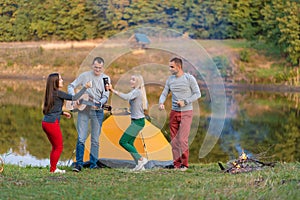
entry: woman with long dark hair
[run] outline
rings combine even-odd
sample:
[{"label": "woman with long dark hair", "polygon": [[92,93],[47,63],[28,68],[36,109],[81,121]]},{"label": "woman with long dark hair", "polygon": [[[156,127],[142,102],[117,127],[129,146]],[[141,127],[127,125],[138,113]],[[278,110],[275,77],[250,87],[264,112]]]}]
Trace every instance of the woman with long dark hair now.
[{"label": "woman with long dark hair", "polygon": [[87,88],[91,88],[91,83],[87,82],[83,88],[76,94],[74,96],[66,93],[61,90],[63,86],[63,79],[59,73],[53,73],[48,76],[47,81],[43,107],[43,111],[44,117],[42,123],[42,127],[48,138],[52,146],[52,149],[50,155],[50,172],[59,173],[65,173],[65,170],[61,170],[56,167],[58,161],[62,152],[63,148],[63,142],[62,133],[60,127],[60,115],[63,115],[68,118],[72,118],[70,112],[62,111],[64,100],[70,100],[75,101],[79,99],[83,95]]}]

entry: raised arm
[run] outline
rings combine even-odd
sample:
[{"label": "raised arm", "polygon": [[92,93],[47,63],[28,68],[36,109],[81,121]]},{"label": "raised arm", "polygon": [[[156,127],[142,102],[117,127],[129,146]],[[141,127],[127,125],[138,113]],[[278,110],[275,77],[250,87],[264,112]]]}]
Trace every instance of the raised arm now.
[{"label": "raised arm", "polygon": [[[109,90],[104,84],[103,86],[103,90],[102,88],[103,92],[103,93],[100,100],[99,100],[101,104],[102,105],[103,105],[108,101],[109,95]],[[106,76],[104,77],[107,78],[108,78],[108,83],[111,83],[110,77]]]},{"label": "raised arm", "polygon": [[112,88],[114,87],[110,84],[106,87],[106,88],[111,91],[118,96],[123,99],[128,101],[136,98],[139,94],[136,90],[133,90],[126,94],[118,91]]},{"label": "raised arm", "polygon": [[68,85],[67,89],[69,94],[74,95],[75,95],[75,88],[79,87],[78,86],[83,84],[82,81],[83,81],[82,76],[81,74],[80,76],[73,81],[73,82]]},{"label": "raised arm", "polygon": [[91,82],[90,80],[89,82],[87,82],[83,88],[77,93],[74,95],[65,93],[65,92],[60,91],[60,94],[58,95],[62,95],[60,97],[66,100],[70,100],[75,101],[79,99],[85,92],[87,89],[88,88],[92,87]]}]

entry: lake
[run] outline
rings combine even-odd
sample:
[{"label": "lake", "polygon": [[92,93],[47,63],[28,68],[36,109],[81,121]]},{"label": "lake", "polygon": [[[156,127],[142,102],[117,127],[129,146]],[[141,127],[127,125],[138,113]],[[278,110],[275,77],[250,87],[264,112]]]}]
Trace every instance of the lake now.
[{"label": "lake", "polygon": [[[209,152],[208,154],[203,157],[199,158],[199,153],[209,126],[211,120],[212,120],[209,95],[205,88],[201,88],[203,96],[198,102],[199,110],[194,117],[193,131],[196,130],[191,136],[190,145],[190,162],[196,163],[200,162],[204,163],[221,161],[224,162],[238,157],[244,151],[250,156],[263,161],[277,161],[292,162],[300,160],[300,155],[299,150],[300,146],[299,93],[295,92],[253,90],[248,88],[226,88],[226,115],[222,131],[220,136],[216,138],[216,143]],[[49,155],[51,146],[44,133],[41,127],[43,97],[44,93],[45,79],[22,79],[0,78],[0,105],[1,109],[0,118],[0,130],[1,134],[0,143],[0,157],[7,163],[19,165],[44,166],[49,165]],[[72,162],[77,136],[74,120],[61,119],[61,124],[64,140],[64,149],[61,158],[61,164],[68,165]],[[153,90],[154,85],[147,87],[150,108],[154,109],[162,88],[158,87]],[[153,124],[161,128],[167,139],[169,131],[167,127],[168,120],[160,121],[155,117],[153,117]],[[72,80],[68,80],[65,82],[65,86]],[[158,113],[154,111],[151,113]]]}]

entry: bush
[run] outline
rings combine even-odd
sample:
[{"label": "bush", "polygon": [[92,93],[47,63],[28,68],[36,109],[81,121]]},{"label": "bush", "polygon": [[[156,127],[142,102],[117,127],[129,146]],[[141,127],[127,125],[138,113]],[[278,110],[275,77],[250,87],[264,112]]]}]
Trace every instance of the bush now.
[{"label": "bush", "polygon": [[250,62],[250,52],[247,50],[242,50],[240,53],[240,60],[243,62],[248,62],[246,63]]},{"label": "bush", "polygon": [[226,76],[227,74],[227,69],[230,67],[228,58],[225,56],[215,56],[217,57],[213,57],[213,60],[217,67],[220,71],[222,77]]}]

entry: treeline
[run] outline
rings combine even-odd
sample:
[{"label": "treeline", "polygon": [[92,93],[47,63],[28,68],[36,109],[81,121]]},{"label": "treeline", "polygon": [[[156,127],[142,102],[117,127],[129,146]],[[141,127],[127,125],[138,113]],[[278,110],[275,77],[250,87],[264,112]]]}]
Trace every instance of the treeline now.
[{"label": "treeline", "polygon": [[282,54],[290,62],[295,65],[299,64],[300,56],[300,6],[299,0],[154,0],[150,1],[140,0],[0,0],[0,42],[43,40],[82,40],[108,37],[118,32],[139,26],[148,26],[174,29],[187,34],[191,37],[197,39],[232,39],[241,38],[256,41],[262,41],[274,45],[274,48],[278,48]]}]

